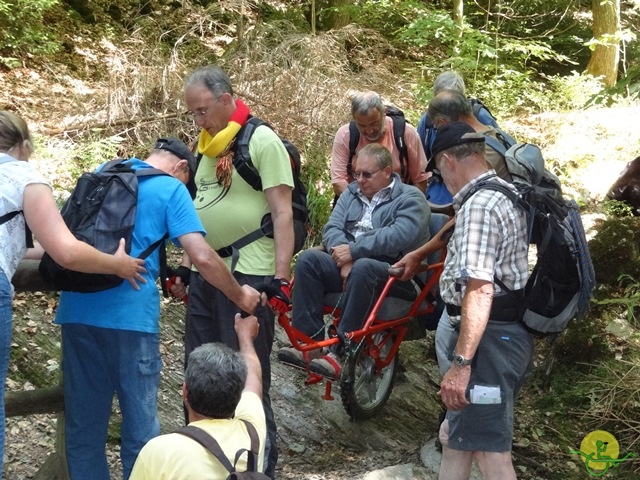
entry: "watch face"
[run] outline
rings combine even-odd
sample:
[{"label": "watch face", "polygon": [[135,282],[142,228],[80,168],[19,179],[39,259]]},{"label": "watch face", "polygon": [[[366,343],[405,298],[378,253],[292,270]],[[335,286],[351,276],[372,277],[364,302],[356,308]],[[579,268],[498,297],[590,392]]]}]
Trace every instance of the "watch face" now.
[{"label": "watch face", "polygon": [[454,355],[453,359],[453,363],[457,366],[462,366],[469,365],[471,362],[460,355]]}]

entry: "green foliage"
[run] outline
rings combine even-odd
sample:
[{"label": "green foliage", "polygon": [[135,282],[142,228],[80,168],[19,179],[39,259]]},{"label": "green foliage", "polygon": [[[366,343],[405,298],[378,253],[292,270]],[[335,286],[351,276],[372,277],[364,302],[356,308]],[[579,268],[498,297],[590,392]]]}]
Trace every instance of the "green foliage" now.
[{"label": "green foliage", "polygon": [[408,22],[410,22],[427,11],[427,7],[421,2],[413,0],[365,0],[363,1],[357,1],[350,7],[349,12],[350,16],[356,23],[365,27],[375,29],[383,35],[389,40],[402,40],[402,30],[406,27]]},{"label": "green foliage", "polygon": [[79,177],[82,173],[93,170],[103,163],[115,158],[122,139],[118,137],[112,137],[102,138],[98,137],[97,139],[79,144],[77,150],[74,151],[71,157],[71,171],[75,177]]},{"label": "green foliage", "polygon": [[610,351],[610,346],[604,333],[607,325],[610,320],[611,312],[605,308],[600,306],[594,305],[584,319],[572,321],[566,331],[558,338],[553,346],[555,355],[560,363],[575,363],[579,362],[586,363],[597,361],[608,356]]},{"label": "green foliage", "polygon": [[575,71],[568,75],[555,75],[547,78],[553,93],[550,97],[550,103],[553,109],[559,111],[580,109],[585,107],[593,96],[598,94],[602,89],[602,85],[597,79],[592,76],[587,74],[581,74]]},{"label": "green foliage", "polygon": [[616,286],[619,278],[623,275],[628,275],[634,278],[640,278],[640,217],[624,217],[622,218],[608,218],[596,226],[597,235],[588,243],[596,275],[596,281],[601,284]]},{"label": "green foliage", "polygon": [[331,211],[331,204],[334,194],[331,186],[328,162],[325,151],[309,144],[305,150],[305,160],[301,175],[303,181],[307,188],[308,207],[310,216],[310,232],[306,247],[316,245],[321,243],[321,236],[323,227],[328,221]]},{"label": "green foliage", "polygon": [[627,321],[636,328],[640,328],[640,322],[636,315],[637,310],[640,306],[640,281],[628,274],[623,274],[618,277],[618,281],[623,290],[620,297],[603,299],[596,302],[601,305],[622,305],[626,307],[627,311]]},{"label": "green foliage", "polygon": [[[537,78],[536,65],[550,60],[561,61],[565,58],[551,49],[544,41],[515,38],[505,38],[492,33],[491,30],[472,28],[468,23],[464,24],[462,35],[458,35],[459,29],[448,11],[430,11],[423,9],[420,15],[400,30],[399,38],[408,44],[413,45],[424,51],[440,53],[439,57],[446,58],[437,67],[438,71],[449,69],[457,70],[465,78],[469,94],[477,96],[490,105],[498,116],[509,116],[526,110],[541,110],[549,106],[549,97],[547,87]],[[432,61],[425,57],[425,62]]]},{"label": "green foliage", "polygon": [[625,217],[633,217],[633,207],[626,202],[617,200],[605,200],[602,206],[605,213],[608,217],[622,218]]},{"label": "green foliage", "polygon": [[509,69],[505,67],[500,73],[482,82],[472,82],[468,89],[468,94],[479,97],[490,107],[492,112],[499,120],[522,112],[541,110],[548,104],[549,96],[547,88],[543,82],[534,79],[534,73],[515,69]]},{"label": "green foliage", "polygon": [[53,53],[60,49],[60,44],[55,33],[43,20],[44,14],[58,4],[58,0],[0,0],[0,42],[0,62],[9,67],[14,67],[20,65],[19,59],[15,57],[27,54],[35,55]]}]

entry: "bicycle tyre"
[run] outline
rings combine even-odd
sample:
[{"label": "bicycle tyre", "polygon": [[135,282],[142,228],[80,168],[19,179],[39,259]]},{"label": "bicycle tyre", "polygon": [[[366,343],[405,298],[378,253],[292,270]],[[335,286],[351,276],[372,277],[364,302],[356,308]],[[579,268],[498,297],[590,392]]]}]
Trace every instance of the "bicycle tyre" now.
[{"label": "bicycle tyre", "polygon": [[[397,374],[398,352],[388,365],[379,372],[376,371],[375,360],[370,356],[368,348],[364,344],[345,366],[348,370],[344,372],[340,384],[342,403],[349,416],[355,421],[371,418],[382,409],[388,400],[394,385]],[[390,333],[382,331],[373,337],[374,343],[377,347]],[[380,355],[383,359],[391,349],[393,343],[390,339],[381,348]]]}]

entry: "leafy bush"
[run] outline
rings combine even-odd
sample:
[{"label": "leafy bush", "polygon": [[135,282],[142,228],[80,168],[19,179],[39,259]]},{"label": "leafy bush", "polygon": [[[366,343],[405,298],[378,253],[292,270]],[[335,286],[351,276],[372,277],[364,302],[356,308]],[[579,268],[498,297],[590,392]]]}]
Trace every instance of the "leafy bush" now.
[{"label": "leafy bush", "polygon": [[609,285],[616,285],[620,276],[625,274],[635,278],[640,278],[640,217],[626,217],[624,218],[608,218],[596,226],[596,235],[589,243],[589,247],[596,274],[596,279],[598,283]]},{"label": "leafy bush", "polygon": [[331,204],[334,194],[331,186],[330,177],[327,159],[325,152],[321,149],[309,145],[305,151],[305,162],[301,173],[303,181],[307,188],[308,207],[310,216],[309,224],[310,228],[310,234],[305,247],[309,247],[315,245],[320,244],[321,240],[322,229],[328,221],[331,211]]},{"label": "leafy bush", "polygon": [[55,33],[47,25],[43,20],[44,14],[58,4],[58,0],[0,0],[0,42],[0,62],[9,67],[20,66],[20,60],[14,56],[20,56],[26,54],[42,54],[53,53],[61,49]]},{"label": "leafy bush", "polygon": [[581,109],[587,105],[594,95],[600,93],[602,89],[602,85],[597,79],[590,75],[586,74],[580,74],[574,71],[569,75],[564,76],[558,75],[548,77],[553,93],[549,99],[549,103],[552,109],[557,111]]}]

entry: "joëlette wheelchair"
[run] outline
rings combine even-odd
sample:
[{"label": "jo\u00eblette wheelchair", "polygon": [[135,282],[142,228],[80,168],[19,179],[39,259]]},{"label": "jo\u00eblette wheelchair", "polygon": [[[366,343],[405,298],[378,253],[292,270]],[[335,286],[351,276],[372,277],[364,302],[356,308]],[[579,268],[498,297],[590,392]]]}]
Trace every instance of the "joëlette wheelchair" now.
[{"label": "jo\u00eblette wheelchair", "polygon": [[[420,323],[420,319],[435,312],[436,306],[436,297],[446,251],[442,249],[428,256],[418,275],[423,285],[416,299],[412,301],[392,297],[387,294],[402,272],[389,268],[390,275],[379,297],[361,329],[339,336],[337,326],[340,321],[339,294],[328,294],[325,298],[325,314],[334,317],[328,328],[328,339],[317,341],[305,335],[291,325],[290,310],[278,313],[278,322],[285,331],[293,347],[302,352],[307,352],[332,346],[341,343],[345,353],[342,369],[338,378],[343,406],[354,421],[373,417],[386,404],[394,385],[398,368],[398,357],[400,345],[406,337],[412,322]],[[448,220],[447,215],[433,213],[430,222],[430,232],[433,237]],[[323,380],[322,376],[307,370],[306,384],[316,384]],[[323,399],[334,400],[331,394],[332,380],[327,378]],[[422,325],[422,334],[426,331]]]}]

